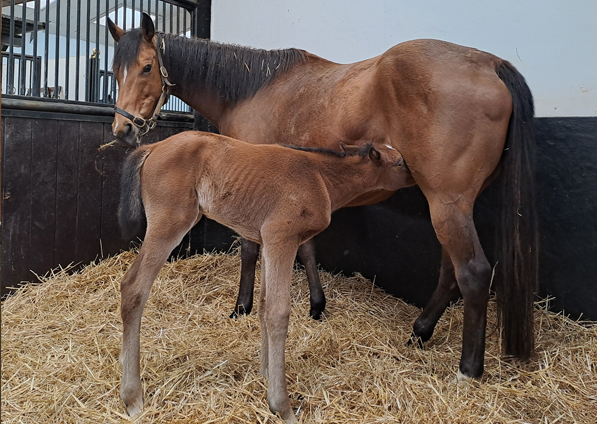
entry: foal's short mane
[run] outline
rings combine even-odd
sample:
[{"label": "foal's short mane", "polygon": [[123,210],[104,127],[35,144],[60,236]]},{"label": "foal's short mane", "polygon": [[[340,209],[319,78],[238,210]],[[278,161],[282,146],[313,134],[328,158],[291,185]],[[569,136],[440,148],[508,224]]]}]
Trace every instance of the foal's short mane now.
[{"label": "foal's short mane", "polygon": [[316,153],[328,155],[337,157],[358,156],[364,157],[368,155],[373,145],[373,144],[369,142],[361,146],[358,150],[347,152],[334,150],[317,147],[311,147],[290,145],[282,144],[281,146],[297,150]]},{"label": "foal's short mane", "polygon": [[[219,97],[227,101],[236,101],[252,97],[260,89],[268,84],[276,75],[290,69],[296,64],[306,61],[306,52],[296,49],[269,50],[257,49],[230,44],[225,44],[198,38],[187,38],[172,34],[155,33],[165,41],[164,65],[170,75],[170,80],[189,89],[202,83],[216,90]],[[124,34],[121,38],[115,53],[113,66],[116,71],[121,67],[127,67],[136,62],[142,38],[141,29],[133,29]]]}]

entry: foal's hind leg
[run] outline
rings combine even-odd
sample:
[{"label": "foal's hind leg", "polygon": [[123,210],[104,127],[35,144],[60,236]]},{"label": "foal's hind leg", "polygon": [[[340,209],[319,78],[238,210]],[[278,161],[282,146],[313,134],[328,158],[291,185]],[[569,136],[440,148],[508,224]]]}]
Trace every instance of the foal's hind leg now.
[{"label": "foal's hind leg", "polygon": [[230,318],[237,318],[239,315],[250,314],[253,306],[254,292],[254,287],[256,264],[259,254],[259,244],[242,238],[241,241],[241,275],[239,287],[239,292],[234,310],[230,316]]},{"label": "foal's hind leg", "polygon": [[313,319],[318,320],[321,318],[321,314],[325,308],[326,302],[325,295],[323,291],[319,277],[315,255],[315,249],[313,239],[311,239],[299,246],[298,255],[305,268],[309,285],[310,295],[310,315]]},{"label": "foal's hind leg", "polygon": [[432,296],[421,315],[418,317],[413,326],[413,334],[408,344],[416,342],[422,347],[422,343],[429,340],[439,319],[451,301],[458,299],[461,295],[457,282],[452,261],[446,249],[442,247],[442,258],[440,276],[438,286]]},{"label": "foal's hind leg", "polygon": [[462,352],[458,374],[479,379],[483,375],[487,308],[491,275],[491,268],[480,244],[472,216],[473,202],[460,199],[453,202],[445,202],[432,195],[428,196],[433,226],[440,242],[452,261],[457,284],[464,299],[464,315]]},{"label": "foal's hind leg", "polygon": [[145,239],[136,260],[126,274],[121,283],[121,314],[123,322],[123,342],[120,360],[122,367],[121,397],[125,403],[128,414],[132,417],[140,413],[143,408],[143,396],[140,378],[140,329],[142,313],[150,293],[153,282],[172,250],[181,242],[183,237],[192,227],[193,223],[197,221],[195,212],[195,219],[189,218],[185,222],[171,223],[171,216],[161,219],[155,219],[148,222],[148,228]]}]

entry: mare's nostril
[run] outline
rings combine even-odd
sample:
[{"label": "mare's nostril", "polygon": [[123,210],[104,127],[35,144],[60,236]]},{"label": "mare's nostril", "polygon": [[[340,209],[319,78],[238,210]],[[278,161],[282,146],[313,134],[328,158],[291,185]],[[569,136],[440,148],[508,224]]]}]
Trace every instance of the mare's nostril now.
[{"label": "mare's nostril", "polygon": [[126,136],[130,134],[133,130],[133,127],[131,123],[126,123],[124,127],[125,127],[124,134],[122,135]]}]

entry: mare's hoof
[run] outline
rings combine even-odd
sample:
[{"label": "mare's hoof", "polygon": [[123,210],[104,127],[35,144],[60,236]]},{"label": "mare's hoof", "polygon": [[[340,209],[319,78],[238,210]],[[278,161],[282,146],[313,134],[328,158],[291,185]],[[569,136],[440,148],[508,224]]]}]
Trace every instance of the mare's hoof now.
[{"label": "mare's hoof", "polygon": [[422,350],[424,350],[424,346],[422,338],[412,333],[411,336],[407,342],[407,346],[411,346],[414,345],[414,346],[419,348]]},{"label": "mare's hoof", "polygon": [[251,309],[246,309],[241,305],[242,306],[237,306],[234,311],[233,311],[229,317],[229,318],[234,319],[236,319],[240,317],[238,316],[245,315],[249,315],[251,311]]},{"label": "mare's hoof", "polygon": [[322,317],[322,314],[323,310],[317,310],[311,309],[310,312],[310,317],[315,320],[318,321],[320,321]]}]

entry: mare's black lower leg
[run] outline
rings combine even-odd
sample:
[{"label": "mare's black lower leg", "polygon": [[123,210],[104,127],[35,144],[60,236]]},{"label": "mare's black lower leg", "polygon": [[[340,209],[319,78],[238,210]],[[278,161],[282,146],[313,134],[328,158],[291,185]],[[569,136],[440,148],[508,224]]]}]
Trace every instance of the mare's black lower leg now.
[{"label": "mare's black lower leg", "polygon": [[481,247],[472,217],[472,203],[458,202],[448,203],[433,196],[430,200],[430,209],[433,225],[442,247],[449,256],[454,268],[454,274],[460,291],[464,300],[464,313],[462,351],[459,369],[459,376],[478,378],[482,377],[484,366],[485,340],[487,316],[487,308],[491,275],[491,267]]},{"label": "mare's black lower leg", "polygon": [[245,239],[241,239],[241,275],[238,298],[233,312],[230,316],[230,318],[235,318],[242,314],[250,314],[253,306],[254,286],[256,265],[259,254],[259,244]]},{"label": "mare's black lower leg", "polygon": [[452,262],[446,249],[442,248],[442,258],[440,276],[438,286],[429,301],[424,310],[414,323],[412,336],[408,343],[417,342],[418,346],[422,348],[422,342],[428,341],[431,337],[438,321],[451,301],[458,299],[461,295],[456,279]]},{"label": "mare's black lower leg", "polygon": [[321,318],[321,313],[324,311],[326,303],[325,295],[322,288],[317,269],[317,265],[315,257],[314,241],[311,239],[301,245],[298,250],[298,255],[305,268],[310,291],[310,315],[313,319],[318,320]]}]

